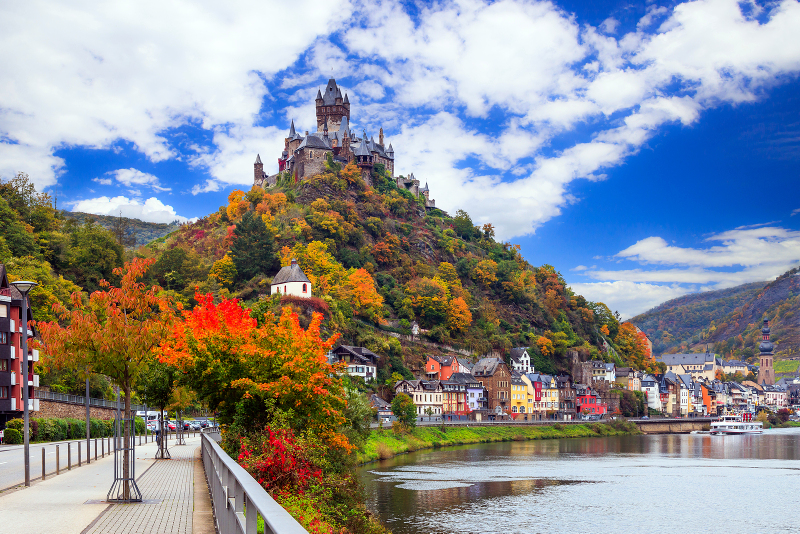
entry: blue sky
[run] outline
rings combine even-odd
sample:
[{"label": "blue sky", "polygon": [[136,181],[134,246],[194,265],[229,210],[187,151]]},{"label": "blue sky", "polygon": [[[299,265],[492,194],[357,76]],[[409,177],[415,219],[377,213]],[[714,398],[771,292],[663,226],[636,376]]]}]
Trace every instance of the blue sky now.
[{"label": "blue sky", "polygon": [[437,205],[451,212],[466,208],[476,223],[493,222],[500,238],[519,244],[532,264],[554,264],[576,291],[630,316],[681,294],[774,278],[800,261],[800,81],[800,4],[795,0],[768,2],[701,0],[690,2],[546,2],[515,0],[423,3],[379,2],[231,2],[163,1],[63,3],[34,0],[0,7],[0,176],[23,171],[58,197],[59,207],[105,214],[119,213],[158,222],[202,217],[224,203],[230,190],[252,185],[252,164],[258,152],[272,173],[291,119],[301,132],[315,129],[313,97],[332,75],[352,101],[351,124],[376,136],[381,126],[395,149],[396,170],[428,182]]}]

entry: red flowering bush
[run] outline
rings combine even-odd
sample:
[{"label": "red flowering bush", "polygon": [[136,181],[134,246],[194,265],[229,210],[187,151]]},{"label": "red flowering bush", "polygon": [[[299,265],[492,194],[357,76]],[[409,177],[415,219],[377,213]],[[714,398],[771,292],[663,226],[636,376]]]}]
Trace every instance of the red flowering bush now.
[{"label": "red flowering bush", "polygon": [[306,492],[311,484],[322,482],[322,470],[315,465],[310,457],[307,443],[300,443],[292,431],[285,429],[274,429],[268,426],[262,432],[253,434],[249,437],[241,438],[238,462],[268,491],[290,488],[294,491]]}]

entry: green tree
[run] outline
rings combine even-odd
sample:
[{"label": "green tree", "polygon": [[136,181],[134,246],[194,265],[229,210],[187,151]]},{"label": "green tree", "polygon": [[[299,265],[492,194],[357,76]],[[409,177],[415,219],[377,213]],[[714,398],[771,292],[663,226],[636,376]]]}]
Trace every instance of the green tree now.
[{"label": "green tree", "polygon": [[112,280],[115,276],[113,271],[123,265],[123,248],[109,231],[97,224],[91,219],[87,219],[83,225],[75,227],[70,236],[70,247],[67,253],[67,265],[65,277],[80,286],[89,293],[99,290],[101,280]]},{"label": "green tree", "polygon": [[8,203],[4,198],[0,197],[0,235],[2,235],[8,248],[13,256],[17,256],[36,255],[38,251],[33,234],[27,229],[20,216]]},{"label": "green tree", "polygon": [[12,258],[5,264],[10,281],[23,280],[36,281],[39,285],[31,290],[30,297],[33,316],[35,321],[54,321],[58,318],[53,309],[54,303],[70,307],[70,295],[76,292],[80,293],[81,288],[61,276],[57,276],[52,272],[50,264],[31,256],[27,256],[20,258]]},{"label": "green tree", "polygon": [[400,393],[392,400],[392,412],[399,421],[410,428],[414,428],[416,425],[416,406],[410,396],[405,393]]},{"label": "green tree", "polygon": [[466,240],[470,240],[475,235],[476,231],[472,221],[468,213],[463,210],[457,210],[456,216],[453,220],[454,230],[459,236]]},{"label": "green tree", "polygon": [[273,235],[267,228],[262,218],[253,211],[247,211],[237,223],[233,233],[235,238],[230,252],[237,272],[237,281],[245,282],[260,274],[268,274],[276,270],[278,266],[278,259],[275,253]]}]

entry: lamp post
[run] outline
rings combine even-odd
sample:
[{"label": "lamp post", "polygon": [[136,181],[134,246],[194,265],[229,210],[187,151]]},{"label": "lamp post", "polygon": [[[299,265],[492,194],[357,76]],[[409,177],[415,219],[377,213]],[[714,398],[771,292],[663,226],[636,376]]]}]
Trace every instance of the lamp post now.
[{"label": "lamp post", "polygon": [[27,337],[28,332],[27,321],[28,310],[27,301],[27,296],[30,290],[39,284],[29,281],[17,281],[11,283],[20,293],[22,297],[21,322],[21,346],[23,354],[22,367],[23,400],[24,414],[24,454],[25,486],[30,486],[30,466],[29,443],[29,410],[28,369],[29,361],[27,347]]}]

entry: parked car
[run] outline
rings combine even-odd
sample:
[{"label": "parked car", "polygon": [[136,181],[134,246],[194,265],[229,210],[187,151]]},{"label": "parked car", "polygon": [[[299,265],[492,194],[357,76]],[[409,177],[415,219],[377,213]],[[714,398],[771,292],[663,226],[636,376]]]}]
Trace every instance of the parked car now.
[{"label": "parked car", "polygon": [[199,431],[202,427],[200,423],[196,421],[192,421],[190,425],[191,430],[195,431]]},{"label": "parked car", "polygon": [[167,422],[166,425],[170,431],[174,431],[176,430],[176,426],[175,424],[171,422]]},{"label": "parked car", "polygon": [[191,426],[191,422],[187,421],[184,421],[183,426],[183,430],[190,430]]},{"label": "parked car", "polygon": [[209,426],[209,422],[206,420],[204,420],[200,422],[201,427],[203,428],[207,428]]}]

